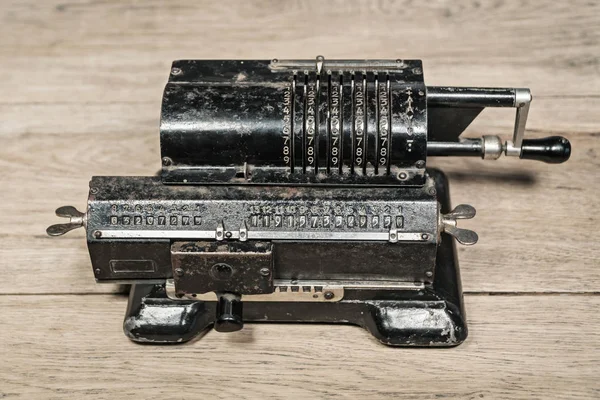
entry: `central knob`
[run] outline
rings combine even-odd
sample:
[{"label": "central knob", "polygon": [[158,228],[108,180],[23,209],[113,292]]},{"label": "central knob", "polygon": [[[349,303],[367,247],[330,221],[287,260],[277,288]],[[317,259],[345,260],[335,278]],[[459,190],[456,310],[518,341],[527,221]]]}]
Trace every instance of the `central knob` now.
[{"label": "central knob", "polygon": [[217,308],[216,313],[216,319],[214,325],[214,330],[221,332],[234,332],[242,329],[243,325],[243,320],[242,316],[243,310],[243,304],[241,300],[241,296],[239,294],[228,292],[218,294]]}]

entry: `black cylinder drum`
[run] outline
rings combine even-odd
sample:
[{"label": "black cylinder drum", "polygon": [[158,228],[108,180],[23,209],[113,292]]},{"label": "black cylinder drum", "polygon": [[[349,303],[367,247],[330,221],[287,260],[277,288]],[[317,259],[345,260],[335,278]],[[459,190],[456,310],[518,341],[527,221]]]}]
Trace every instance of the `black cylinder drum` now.
[{"label": "black cylinder drum", "polygon": [[161,123],[161,148],[163,160],[163,179],[170,183],[315,183],[348,184],[364,182],[386,184],[420,185],[424,182],[427,136],[427,119],[426,94],[420,61],[351,61],[326,64],[320,71],[315,64],[269,61],[175,61],[164,93]]}]

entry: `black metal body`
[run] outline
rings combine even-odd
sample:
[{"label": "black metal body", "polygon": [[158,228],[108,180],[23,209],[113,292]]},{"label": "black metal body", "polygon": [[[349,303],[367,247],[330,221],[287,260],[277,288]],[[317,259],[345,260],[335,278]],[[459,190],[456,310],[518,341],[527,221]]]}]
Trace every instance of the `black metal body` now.
[{"label": "black metal body", "polygon": [[[384,70],[313,72],[274,68],[270,60],[225,61],[185,60],[174,62],[173,67],[179,73],[171,76],[163,97],[161,128],[161,152],[163,159],[163,180],[167,183],[253,183],[257,184],[306,183],[347,184],[357,183],[422,185],[424,181],[427,135],[426,87],[423,82],[422,66],[419,60],[403,61],[402,68]],[[400,181],[397,175],[401,171],[408,175]]]},{"label": "black metal body", "polygon": [[[318,57],[316,61],[300,60],[175,60],[163,97],[160,134],[162,172],[157,177],[95,177],[91,179],[87,211],[83,213],[70,206],[58,208],[57,215],[70,218],[70,223],[52,225],[46,232],[54,236],[84,225],[93,269],[96,281],[133,284],[123,330],[134,342],[183,343],[212,326],[219,332],[239,331],[245,321],[322,322],[349,323],[363,326],[383,343],[396,346],[454,346],[466,339],[467,331],[454,238],[466,246],[477,242],[477,233],[457,227],[457,219],[473,218],[476,209],[462,204],[451,211],[447,178],[440,171],[427,168],[427,156],[475,156],[495,160],[502,154],[552,163],[567,161],[571,144],[561,136],[524,141],[523,136],[531,96],[528,89],[425,87],[420,60],[331,60]],[[502,143],[499,137],[459,138],[463,131],[485,107],[516,107],[513,141]]]},{"label": "black metal body", "polygon": [[[435,267],[435,279],[421,290],[347,290],[343,300],[333,303],[287,302],[245,302],[243,308],[244,320],[248,322],[308,322],[349,323],[364,327],[384,344],[396,346],[450,347],[461,343],[467,338],[467,329],[455,243],[451,236],[442,233],[441,243],[437,248]],[[124,322],[124,333],[134,341],[148,343],[181,343],[191,339],[212,327],[217,319],[217,302],[171,300],[167,297],[163,284],[134,284],[130,293],[129,303]],[[444,175],[435,170],[429,172],[435,179],[438,199],[444,212],[450,211],[448,184]],[[395,269],[402,270],[403,262],[398,258]],[[377,266],[372,262],[365,265],[366,268]]]},{"label": "black metal body", "polygon": [[[156,177],[94,177],[90,183],[87,223],[89,249],[96,279],[101,282],[119,281],[124,282],[145,279],[165,279],[173,277],[172,246],[186,244],[185,235],[190,234],[197,240],[217,240],[215,233],[221,223],[223,227],[222,242],[249,243],[268,240],[273,246],[271,261],[277,279],[309,279],[384,280],[429,282],[432,278],[425,275],[433,269],[438,238],[438,205],[433,191],[434,179],[428,177],[428,184],[422,187],[402,187],[373,189],[369,187],[340,188],[321,186],[205,186],[165,185]],[[389,231],[394,228],[401,232],[417,232],[427,234],[428,238],[408,242],[388,243]],[[239,230],[244,225],[248,230],[248,241],[240,242]],[[382,240],[365,240],[370,233],[381,235]],[[251,234],[263,234],[259,239],[252,239]],[[398,269],[398,258],[404,260]]]}]

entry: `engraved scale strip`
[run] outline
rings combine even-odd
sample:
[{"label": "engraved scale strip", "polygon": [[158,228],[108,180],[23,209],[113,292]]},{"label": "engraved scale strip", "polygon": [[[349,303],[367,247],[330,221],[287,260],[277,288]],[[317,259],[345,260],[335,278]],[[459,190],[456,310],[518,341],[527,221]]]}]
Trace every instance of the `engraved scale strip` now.
[{"label": "engraved scale strip", "polygon": [[[349,281],[332,281],[302,280],[291,282],[286,280],[274,279],[273,283],[275,292],[268,294],[242,295],[243,301],[259,301],[268,302],[272,301],[311,302],[335,302],[343,299],[345,289],[378,290],[422,290],[425,286],[422,282],[415,282],[377,281],[363,281],[359,282]],[[166,292],[168,297],[174,300],[216,301],[217,297],[215,292],[200,293],[177,293],[175,282],[173,279],[167,279],[165,285]],[[325,292],[330,292],[334,296],[327,297],[323,296]]]},{"label": "engraved scale strip", "polygon": [[[355,240],[366,241],[390,241],[390,232],[333,232],[317,231],[313,232],[303,231],[255,231],[247,230],[245,235],[248,240],[344,240],[351,241]],[[208,230],[112,230],[98,230],[100,237],[97,239],[210,239],[221,240],[223,235],[219,235],[219,231]],[[422,238],[424,233],[418,232],[399,232],[393,231],[396,236],[394,241],[406,241],[427,242],[428,240]],[[239,239],[240,235],[239,231],[228,231],[224,234],[226,239]]]}]

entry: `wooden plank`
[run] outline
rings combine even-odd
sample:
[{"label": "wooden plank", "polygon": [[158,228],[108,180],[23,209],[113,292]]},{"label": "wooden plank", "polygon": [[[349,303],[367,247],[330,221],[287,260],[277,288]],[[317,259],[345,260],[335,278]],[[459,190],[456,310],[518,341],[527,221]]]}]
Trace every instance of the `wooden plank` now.
[{"label": "wooden plank", "polygon": [[[597,291],[600,274],[597,246],[595,217],[598,213],[599,180],[598,155],[600,151],[597,129],[600,125],[600,115],[588,111],[600,107],[600,98],[544,98],[536,100],[532,109],[530,126],[533,136],[564,134],[573,141],[573,156],[569,162],[559,166],[504,158],[494,162],[471,159],[436,159],[431,163],[445,170],[450,178],[453,204],[470,203],[478,209],[478,217],[461,225],[477,230],[481,242],[470,248],[459,247],[464,290],[472,292],[567,292]],[[148,103],[81,103],[0,105],[0,113],[6,116],[6,123],[0,126],[0,134],[5,140],[0,150],[0,165],[6,172],[0,176],[0,184],[6,188],[0,207],[4,222],[0,227],[3,243],[0,252],[0,293],[77,293],[118,291],[120,287],[112,285],[96,285],[92,276],[83,231],[75,231],[62,238],[47,238],[44,233],[47,226],[58,221],[52,210],[61,205],[69,204],[85,209],[89,180],[92,175],[150,175],[159,170],[158,120],[161,101],[159,97]],[[487,110],[471,129],[471,135],[492,134],[509,135],[514,118],[503,110]]]},{"label": "wooden plank", "polygon": [[600,11],[598,3],[581,0],[567,3],[548,0],[526,3],[511,1],[460,3],[437,0],[416,8],[410,1],[388,2],[337,1],[324,7],[319,0],[289,2],[282,6],[268,1],[233,3],[185,0],[178,1],[176,6],[155,0],[140,4],[134,1],[116,1],[90,2],[83,0],[66,3],[56,0],[41,3],[30,0],[5,4],[0,11],[3,21],[0,27],[0,92],[10,94],[10,101],[27,102],[135,101],[157,97],[172,60],[182,58],[315,58],[317,51],[329,58],[364,58],[385,57],[422,58],[425,62],[426,83],[433,85],[530,86],[537,95],[596,95],[600,87],[597,55],[600,50]]},{"label": "wooden plank", "polygon": [[464,344],[452,349],[393,349],[380,344],[359,327],[316,324],[247,324],[242,331],[225,335],[211,331],[201,339],[186,345],[174,346],[137,345],[124,338],[121,328],[125,296],[93,295],[89,296],[0,296],[0,323],[0,354],[6,367],[0,370],[0,397],[81,399],[86,398],[189,398],[199,394],[208,398],[391,398],[420,399],[424,398],[563,399],[597,398],[600,391],[597,375],[600,362],[600,337],[597,333],[598,296],[543,296],[543,302],[539,296],[466,296],[471,335]]}]

